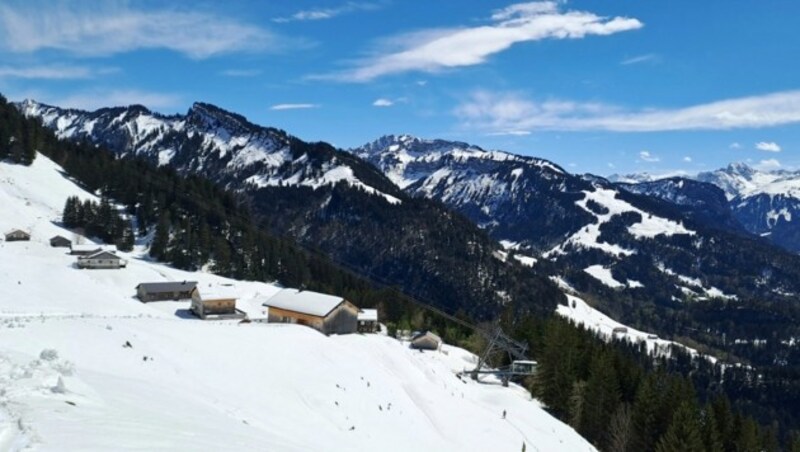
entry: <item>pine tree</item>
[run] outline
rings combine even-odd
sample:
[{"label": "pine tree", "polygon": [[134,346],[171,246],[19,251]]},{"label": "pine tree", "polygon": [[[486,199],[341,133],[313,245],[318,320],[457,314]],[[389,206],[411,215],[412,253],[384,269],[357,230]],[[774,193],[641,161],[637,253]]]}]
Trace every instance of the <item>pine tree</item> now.
[{"label": "pine tree", "polygon": [[117,240],[116,244],[119,250],[124,251],[132,251],[135,241],[135,237],[132,225],[130,221],[125,221],[120,238]]},{"label": "pine tree", "polygon": [[604,351],[596,355],[592,360],[589,377],[587,381],[583,406],[583,412],[581,416],[581,428],[579,432],[592,442],[602,447],[607,441],[606,429],[609,418],[616,410],[619,403],[619,385],[614,367],[610,357],[610,353]]},{"label": "pine tree", "polygon": [[703,440],[706,451],[711,452],[724,452],[724,447],[721,434],[717,422],[715,412],[712,406],[708,403],[702,413],[702,421],[701,425]]},{"label": "pine tree", "polygon": [[622,403],[611,418],[609,423],[608,430],[609,441],[607,447],[607,452],[624,452],[628,451],[632,442],[633,426],[632,411],[630,405],[626,403]]},{"label": "pine tree", "polygon": [[704,452],[705,448],[702,440],[702,436],[699,427],[699,422],[696,409],[689,402],[684,402],[679,405],[673,416],[672,422],[666,432],[660,439],[656,447],[656,452]]},{"label": "pine tree", "polygon": [[162,212],[159,218],[154,237],[151,244],[149,254],[156,259],[163,260],[166,255],[168,246],[170,239],[171,226],[170,221],[170,217],[168,212]]},{"label": "pine tree", "polygon": [[739,423],[738,435],[736,439],[736,450],[739,452],[760,452],[762,448],[757,424],[752,418],[743,418],[739,415]]}]

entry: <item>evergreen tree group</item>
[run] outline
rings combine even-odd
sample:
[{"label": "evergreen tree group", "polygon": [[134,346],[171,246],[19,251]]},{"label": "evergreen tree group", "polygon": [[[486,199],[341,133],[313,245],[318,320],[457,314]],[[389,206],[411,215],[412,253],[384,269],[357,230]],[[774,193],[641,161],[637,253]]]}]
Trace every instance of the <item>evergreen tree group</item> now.
[{"label": "evergreen tree group", "polygon": [[135,240],[135,235],[130,220],[125,220],[113,206],[108,198],[103,197],[99,203],[89,200],[82,201],[76,196],[67,198],[62,216],[63,224],[69,228],[81,228],[85,235],[100,238],[104,243],[114,244],[122,251],[132,251]]}]

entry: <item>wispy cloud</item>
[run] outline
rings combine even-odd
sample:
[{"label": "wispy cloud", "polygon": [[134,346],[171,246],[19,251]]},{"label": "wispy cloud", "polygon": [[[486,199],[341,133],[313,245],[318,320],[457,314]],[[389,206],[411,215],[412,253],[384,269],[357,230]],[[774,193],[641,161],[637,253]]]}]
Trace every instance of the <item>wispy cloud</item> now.
[{"label": "wispy cloud", "polygon": [[661,159],[657,156],[654,155],[648,151],[644,150],[639,153],[639,159],[645,162],[653,163],[660,162]]},{"label": "wispy cloud", "polygon": [[229,77],[239,77],[243,78],[248,77],[254,77],[260,75],[263,71],[256,69],[230,69],[220,72],[220,74]]},{"label": "wispy cloud", "polygon": [[47,49],[53,49],[83,56],[103,56],[143,49],[168,49],[195,59],[200,59],[233,52],[277,49],[284,43],[276,35],[265,29],[216,14],[170,10],[159,10],[147,11],[134,9],[121,2],[102,3],[86,2],[70,5],[63,3],[52,4],[33,1],[19,7],[7,5],[0,6],[0,41],[6,50],[17,53],[30,53]]},{"label": "wispy cloud", "polygon": [[693,161],[692,157],[688,156],[686,156],[682,158],[683,162],[689,163],[693,162]]},{"label": "wispy cloud", "polygon": [[95,110],[101,108],[115,106],[125,106],[139,104],[154,110],[173,110],[183,103],[182,99],[179,95],[130,89],[98,89],[74,93],[62,97],[45,95],[36,99],[63,108],[71,108],[83,110]]},{"label": "wispy cloud", "polygon": [[105,75],[120,71],[118,68],[103,68],[97,69],[84,66],[54,65],[48,65],[46,66],[32,66],[22,67],[0,66],[0,78],[40,79],[55,80],[84,79],[90,79],[101,75]]},{"label": "wispy cloud", "polygon": [[782,165],[778,160],[773,158],[774,159],[768,159],[762,160],[757,164],[753,166],[758,170],[767,171],[781,169]]},{"label": "wispy cloud", "polygon": [[731,149],[741,149],[742,146],[741,145],[739,142],[734,142],[729,145],[730,150]]},{"label": "wispy cloud", "polygon": [[654,63],[660,60],[660,56],[650,53],[652,54],[647,54],[635,56],[624,59],[619,63],[622,65],[631,65],[645,63]]},{"label": "wispy cloud", "polygon": [[319,108],[320,106],[319,104],[305,103],[285,103],[281,104],[276,104],[271,106],[270,110],[278,111],[287,110],[304,109],[308,109]]},{"label": "wispy cloud", "polygon": [[590,12],[561,9],[560,2],[552,1],[518,3],[493,12],[488,24],[479,26],[443,29],[429,29],[385,39],[373,55],[355,62],[350,69],[341,72],[311,77],[349,82],[367,82],[385,75],[414,71],[434,73],[446,69],[484,64],[490,56],[506,50],[515,44],[548,39],[580,39],[590,35],[608,35],[640,28],[644,25],[636,18],[620,17],[602,17]]},{"label": "wispy cloud", "polygon": [[321,8],[317,8],[305,10],[300,10],[289,16],[283,17],[279,17],[272,19],[273,22],[280,23],[285,23],[299,21],[311,21],[332,19],[338,16],[354,12],[363,11],[371,11],[379,9],[383,6],[381,3],[357,2],[348,2],[335,7]]},{"label": "wispy cloud", "polygon": [[378,107],[390,107],[394,105],[394,101],[390,99],[382,98],[377,98],[372,104],[373,106]]},{"label": "wispy cloud", "polygon": [[597,131],[638,132],[692,130],[721,130],[745,128],[763,128],[800,122],[800,91],[787,91],[758,96],[730,99],[675,109],[660,109],[656,108],[632,109],[602,103],[559,100],[536,101],[518,93],[499,93],[487,91],[476,91],[454,109],[454,113],[461,121],[464,127],[488,131],[521,130]]},{"label": "wispy cloud", "polygon": [[526,136],[531,134],[531,132],[527,130],[508,130],[504,131],[500,131],[492,132],[487,133],[487,135],[492,136]]},{"label": "wispy cloud", "polygon": [[755,149],[768,152],[781,152],[781,147],[775,142],[768,142],[763,141],[755,143]]}]

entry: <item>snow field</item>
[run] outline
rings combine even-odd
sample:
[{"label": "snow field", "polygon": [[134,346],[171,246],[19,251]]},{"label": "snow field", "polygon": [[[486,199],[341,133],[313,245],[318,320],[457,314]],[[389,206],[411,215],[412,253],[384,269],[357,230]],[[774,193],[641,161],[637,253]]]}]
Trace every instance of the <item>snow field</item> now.
[{"label": "snow field", "polygon": [[58,167],[41,155],[31,168],[0,164],[0,231],[19,227],[33,232],[32,242],[0,243],[0,450],[20,450],[29,446],[37,450],[287,450],[388,450],[519,451],[524,441],[528,450],[593,450],[592,446],[564,424],[552,417],[520,387],[504,388],[491,378],[480,383],[456,377],[457,372],[474,365],[476,357],[461,349],[445,346],[438,352],[417,352],[397,340],[380,335],[325,336],[303,326],[199,320],[187,315],[189,301],[142,304],[134,298],[137,283],[174,280],[194,280],[202,284],[233,284],[243,304],[281,289],[269,283],[230,280],[202,272],[189,273],[150,261],[137,253],[120,253],[130,264],[123,270],[76,270],[65,248],[51,248],[47,242],[52,235],[73,236],[55,223],[68,196],[91,197],[58,173]]}]

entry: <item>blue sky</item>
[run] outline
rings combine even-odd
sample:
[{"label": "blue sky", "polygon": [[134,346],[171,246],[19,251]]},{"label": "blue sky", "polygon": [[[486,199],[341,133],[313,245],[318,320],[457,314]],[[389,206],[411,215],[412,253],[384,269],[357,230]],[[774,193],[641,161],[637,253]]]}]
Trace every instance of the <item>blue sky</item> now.
[{"label": "blue sky", "polygon": [[4,0],[0,8],[0,92],[14,100],[30,98],[53,104],[87,109],[138,102],[163,113],[185,112],[194,101],[205,101],[242,114],[255,123],[278,127],[307,140],[325,140],[342,147],[357,146],[387,133],[407,133],[422,137],[461,140],[485,147],[551,159],[573,172],[694,172],[720,167],[732,161],[745,161],[761,168],[800,168],[800,62],[798,58],[800,1],[751,2],[742,0],[670,1],[574,0],[566,2],[425,1],[395,0],[268,2],[258,1],[205,2]]}]

